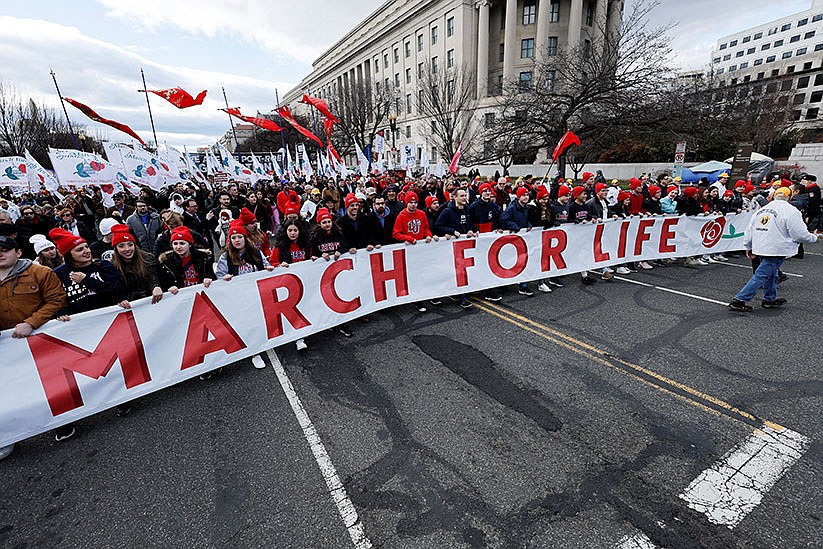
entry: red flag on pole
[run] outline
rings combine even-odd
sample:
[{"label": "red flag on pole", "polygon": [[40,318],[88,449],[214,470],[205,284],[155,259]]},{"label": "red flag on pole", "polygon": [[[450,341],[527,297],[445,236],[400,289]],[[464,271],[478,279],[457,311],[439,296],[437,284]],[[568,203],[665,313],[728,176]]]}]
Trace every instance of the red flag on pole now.
[{"label": "red flag on pole", "polygon": [[219,110],[221,110],[237,118],[250,123],[254,125],[273,132],[279,132],[283,130],[279,125],[269,119],[257,117],[250,117],[241,114],[238,108],[224,108]]},{"label": "red flag on pole", "polygon": [[334,147],[330,140],[328,142],[328,150],[331,154],[337,161],[338,162],[342,164],[343,162],[341,157]]},{"label": "red flag on pole", "polygon": [[338,118],[330,112],[328,105],[323,99],[312,97],[306,94],[305,93],[300,101],[301,103],[313,105],[315,107],[324,115],[324,117],[332,122],[339,122]]},{"label": "red flag on pole", "polygon": [[290,124],[296,130],[304,136],[317,142],[320,147],[324,147],[321,140],[309,130],[302,126],[295,120],[286,106],[283,106],[278,109],[280,116]]},{"label": "red flag on pole", "polygon": [[449,166],[449,170],[453,175],[457,175],[459,168],[459,163],[462,152],[462,140],[459,145],[457,150],[454,155]]},{"label": "red flag on pole", "polygon": [[181,88],[177,87],[163,90],[137,90],[142,93],[151,92],[165,99],[178,108],[186,108],[197,105],[201,105],[208,91],[204,90],[198,94],[196,98]]},{"label": "red flag on pole", "polygon": [[64,100],[84,113],[86,116],[95,121],[109,126],[121,131],[133,137],[142,145],[146,145],[144,141],[128,126],[124,124],[108,119],[102,117],[89,107],[77,101],[67,97],[63,97]]},{"label": "red flag on pole", "polygon": [[555,148],[552,154],[552,161],[556,162],[566,149],[573,145],[580,146],[581,143],[579,138],[571,131],[567,131],[562,137]]},{"label": "red flag on pole", "polygon": [[333,130],[333,123],[335,122],[327,118],[324,118],[323,120],[325,132],[328,140],[329,140]]}]

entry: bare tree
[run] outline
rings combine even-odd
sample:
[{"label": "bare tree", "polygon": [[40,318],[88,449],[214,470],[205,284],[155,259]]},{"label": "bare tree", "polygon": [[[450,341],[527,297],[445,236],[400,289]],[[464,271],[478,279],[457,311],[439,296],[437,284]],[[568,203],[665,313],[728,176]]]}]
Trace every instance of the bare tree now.
[{"label": "bare tree", "polygon": [[496,139],[505,134],[519,135],[535,152],[539,149],[551,150],[564,132],[571,129],[585,142],[601,135],[640,125],[654,126],[666,115],[657,109],[666,90],[665,82],[674,75],[668,64],[671,51],[667,34],[672,25],[656,28],[648,27],[647,20],[650,12],[659,4],[658,0],[639,0],[623,18],[620,29],[608,29],[605,21],[594,21],[594,41],[584,40],[580,47],[572,49],[542,49],[534,61],[531,81],[505,82],[500,102],[501,120],[487,134],[486,139]]},{"label": "bare tree", "polygon": [[466,67],[443,68],[427,63],[419,76],[418,111],[426,126],[423,133],[430,133],[435,143],[435,147],[442,158],[448,159],[452,158],[461,142],[465,145],[463,151],[465,163],[471,163],[474,152],[469,146],[479,132],[475,119],[477,102],[475,98],[476,82],[473,73]]},{"label": "bare tree", "polygon": [[334,145],[341,154],[350,154],[354,152],[354,144],[365,147],[371,144],[379,128],[385,123],[394,103],[394,97],[393,90],[387,89],[379,83],[373,84],[367,80],[358,79],[354,82],[350,82],[339,87],[334,95],[326,99],[332,112],[341,120],[335,127],[344,138]]}]

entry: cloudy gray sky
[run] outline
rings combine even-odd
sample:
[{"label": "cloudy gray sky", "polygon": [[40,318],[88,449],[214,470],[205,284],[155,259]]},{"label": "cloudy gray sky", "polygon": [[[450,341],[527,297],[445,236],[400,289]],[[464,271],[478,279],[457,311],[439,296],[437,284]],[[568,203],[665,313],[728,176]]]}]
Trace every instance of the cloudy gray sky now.
[{"label": "cloudy gray sky", "polygon": [[[0,80],[19,88],[22,94],[53,105],[58,103],[49,71],[54,69],[63,94],[90,105],[102,115],[128,124],[147,140],[152,136],[143,96],[135,91],[141,88],[140,69],[144,69],[149,89],[181,86],[194,94],[205,88],[210,91],[204,106],[180,111],[154,96],[152,104],[159,141],[172,145],[194,147],[211,143],[229,128],[226,115],[216,110],[223,104],[221,87],[225,88],[230,104],[250,114],[273,109],[276,88],[281,94],[301,80],[311,70],[311,61],[384,2],[380,0],[74,0],[0,0]],[[670,34],[676,64],[683,69],[701,68],[708,63],[711,48],[718,37],[809,8],[812,0],[746,0],[662,0],[652,15],[651,25],[678,22]],[[69,111],[73,121],[97,127],[77,111]]]}]

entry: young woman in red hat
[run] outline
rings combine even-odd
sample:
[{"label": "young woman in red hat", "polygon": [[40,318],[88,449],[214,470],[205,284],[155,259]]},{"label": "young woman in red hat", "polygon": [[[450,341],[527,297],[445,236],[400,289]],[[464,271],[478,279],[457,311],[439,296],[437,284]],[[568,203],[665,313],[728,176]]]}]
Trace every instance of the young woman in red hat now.
[{"label": "young woman in red hat", "polygon": [[244,208],[240,210],[238,219],[241,221],[247,233],[248,240],[253,244],[255,248],[259,250],[264,257],[268,257],[271,253],[268,234],[260,230],[259,223],[255,215],[247,208]]},{"label": "young woman in red hat", "polygon": [[173,294],[177,294],[180,288],[203,284],[207,289],[215,277],[211,253],[207,250],[196,248],[194,244],[194,239],[188,227],[182,226],[174,229],[170,236],[172,250],[165,252],[159,257],[160,263],[160,269],[159,273],[161,286]]},{"label": "young woman in red hat", "polygon": [[216,276],[228,281],[234,276],[254,272],[273,269],[268,261],[248,238],[248,234],[242,221],[238,219],[231,222],[228,231],[228,238],[223,252],[218,260],[215,270]]},{"label": "young woman in red hat", "polygon": [[[286,267],[290,264],[300,262],[309,259],[311,255],[310,234],[307,226],[301,219],[286,219],[280,226],[275,241],[275,245],[269,258],[269,263],[274,266]],[[303,338],[296,341],[296,347],[299,352],[308,348]]]},{"label": "young woman in red hat", "polygon": [[127,309],[131,307],[130,302],[143,298],[151,296],[153,304],[159,302],[163,296],[163,291],[159,283],[158,274],[159,263],[154,255],[137,247],[136,239],[126,225],[115,225],[112,229],[112,244],[114,251],[112,262],[120,273],[124,281],[125,299],[120,302],[120,306]]},{"label": "young woman in red hat", "polygon": [[[325,208],[318,208],[316,215],[317,222],[312,233],[312,259],[313,261],[321,257],[327,261],[334,259],[338,259],[342,253],[348,250],[346,240],[342,232],[339,228],[333,221],[331,212]],[[339,332],[346,337],[351,337],[352,333],[347,323],[337,327]]]}]

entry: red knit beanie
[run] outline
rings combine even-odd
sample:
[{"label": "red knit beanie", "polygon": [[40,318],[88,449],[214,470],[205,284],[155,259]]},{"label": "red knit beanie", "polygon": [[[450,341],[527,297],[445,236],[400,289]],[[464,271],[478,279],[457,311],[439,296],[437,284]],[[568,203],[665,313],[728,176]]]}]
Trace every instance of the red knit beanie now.
[{"label": "red knit beanie", "polygon": [[184,226],[181,226],[174,229],[171,233],[170,238],[170,242],[179,241],[185,241],[192,245],[194,244],[194,240],[188,227]]},{"label": "red knit beanie", "polygon": [[662,188],[657,185],[652,185],[648,187],[649,194],[650,196],[654,196],[658,193],[662,192]]},{"label": "red knit beanie", "polygon": [[516,197],[519,198],[524,195],[529,195],[529,191],[527,188],[523,187],[519,187],[516,192]]},{"label": "red knit beanie", "polygon": [[327,219],[331,220],[332,216],[330,212],[327,208],[318,208],[317,211],[316,215],[316,219],[318,223],[325,219]]},{"label": "red knit beanie", "polygon": [[547,188],[543,185],[538,185],[537,190],[536,199],[548,198],[549,196],[549,192]]},{"label": "red knit beanie", "polygon": [[617,202],[622,202],[631,197],[631,194],[626,191],[622,190],[618,193],[617,198]]},{"label": "red knit beanie", "polygon": [[604,190],[608,189],[608,187],[606,184],[602,183],[599,183],[595,185],[595,192],[598,193]]},{"label": "red knit beanie", "polygon": [[61,255],[66,256],[76,247],[86,242],[86,240],[81,237],[77,236],[62,228],[55,228],[49,231],[49,238],[56,246]]},{"label": "red knit beanie", "polygon": [[572,189],[572,195],[574,199],[577,199],[581,193],[585,192],[585,188],[581,186],[577,186]]},{"label": "red knit beanie", "polygon": [[691,198],[695,197],[698,193],[699,191],[697,187],[692,186],[688,186],[683,189],[683,195],[687,198]]},{"label": "red knit beanie", "polygon": [[426,208],[430,208],[433,202],[437,200],[438,199],[434,196],[427,196],[425,199]]},{"label": "red knit beanie", "polygon": [[247,229],[246,231],[245,226],[241,220],[237,219],[238,220],[232,220],[229,225],[228,236],[230,237],[235,234],[241,234],[248,237]]},{"label": "red knit beanie", "polygon": [[344,203],[345,207],[347,208],[352,204],[359,203],[354,193],[348,193],[345,198]]},{"label": "red knit beanie", "polygon": [[561,185],[558,190],[558,197],[568,196],[571,192],[571,188],[565,185]]},{"label": "red knit beanie", "polygon": [[667,188],[667,194],[668,194],[674,191],[675,192],[677,192],[679,190],[677,185],[669,185]]},{"label": "red knit beanie", "polygon": [[244,207],[240,211],[238,219],[245,225],[249,225],[257,222],[257,218],[255,216],[251,211]]},{"label": "red knit beanie", "polygon": [[595,176],[594,175],[594,174],[590,172],[583,172],[582,175],[582,181],[585,182],[589,179]]},{"label": "red knit beanie", "polygon": [[641,180],[637,178],[631,178],[630,181],[630,188],[631,190],[635,190],[641,187],[643,184]]},{"label": "red knit beanie", "polygon": [[126,242],[131,242],[136,244],[136,240],[130,231],[129,227],[123,224],[114,225],[111,229],[111,233],[112,237],[111,242],[112,247],[116,247],[119,243]]}]

